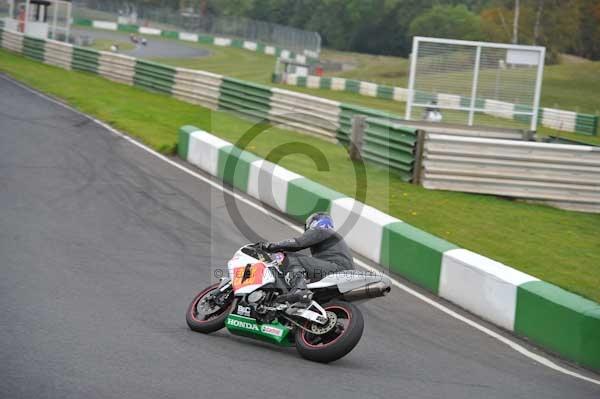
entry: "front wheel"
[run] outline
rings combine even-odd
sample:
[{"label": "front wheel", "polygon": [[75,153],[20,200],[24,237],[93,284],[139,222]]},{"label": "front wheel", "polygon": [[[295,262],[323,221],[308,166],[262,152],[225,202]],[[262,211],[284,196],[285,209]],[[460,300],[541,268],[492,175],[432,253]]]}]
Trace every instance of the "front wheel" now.
[{"label": "front wheel", "polygon": [[310,322],[306,322],[303,329],[298,328],[295,335],[296,347],[301,356],[309,360],[324,363],[328,363],[339,359],[348,354],[358,343],[362,335],[364,327],[364,322],[363,317],[359,309],[354,305],[348,302],[337,301],[329,303],[323,307],[327,314],[329,319],[327,323],[323,326]]},{"label": "front wheel", "polygon": [[186,315],[186,321],[191,330],[202,333],[211,333],[219,330],[225,326],[225,321],[230,311],[233,301],[233,295],[231,291],[222,293],[218,291],[219,284],[217,283],[206,288],[197,294],[189,306]]}]

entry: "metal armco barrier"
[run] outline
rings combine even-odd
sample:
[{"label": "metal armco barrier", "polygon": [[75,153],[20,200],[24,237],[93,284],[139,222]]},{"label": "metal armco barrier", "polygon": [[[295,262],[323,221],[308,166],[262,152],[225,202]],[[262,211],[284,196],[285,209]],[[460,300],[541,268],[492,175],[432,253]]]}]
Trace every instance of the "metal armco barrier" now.
[{"label": "metal armco barrier", "polygon": [[44,62],[47,64],[56,66],[64,69],[71,70],[71,62],[73,49],[71,45],[58,44],[54,42],[46,42],[45,47]]},{"label": "metal armco barrier", "polygon": [[137,58],[135,68],[134,85],[161,92],[167,94],[171,94],[171,89],[174,83],[174,79],[176,71],[175,68],[138,59]]},{"label": "metal armco barrier", "polygon": [[8,50],[19,53],[23,53],[23,45],[24,35],[15,33],[8,31],[4,30],[2,36],[2,47]]},{"label": "metal armco barrier", "polygon": [[413,177],[413,169],[415,161],[415,146],[417,139],[418,129],[398,124],[392,121],[382,119],[368,118],[366,121],[366,127],[363,139],[362,152],[362,157],[367,160],[372,162],[389,168],[399,174],[404,181],[410,181]]},{"label": "metal armco barrier", "polygon": [[175,83],[172,89],[173,96],[181,100],[195,104],[198,104],[214,110],[218,109],[218,103],[220,95],[220,88],[223,76],[207,72],[190,70],[181,68],[176,68]]},{"label": "metal armco barrier", "polygon": [[337,140],[344,144],[348,145],[350,142],[352,127],[352,118],[356,115],[363,115],[372,118],[388,120],[400,119],[399,115],[396,115],[382,111],[367,108],[348,104],[340,104],[339,127],[337,131]]},{"label": "metal armco barrier", "polygon": [[518,129],[478,127],[473,127],[461,125],[415,121],[402,119],[396,121],[396,123],[406,127],[410,127],[425,130],[429,133],[435,133],[456,136],[470,137],[491,138],[510,140],[529,140],[531,138],[528,132]]},{"label": "metal armco barrier", "polygon": [[23,43],[23,55],[30,58],[34,59],[38,61],[44,61],[44,53],[45,51],[44,40],[39,39],[25,36]]},{"label": "metal armco barrier", "polygon": [[600,213],[600,148],[588,146],[540,143],[478,138],[470,138],[428,133],[425,139],[421,177],[422,184],[425,188],[498,195],[544,202],[554,206],[566,209]]},{"label": "metal armco barrier", "polygon": [[136,71],[136,62],[135,58],[118,54],[106,53],[102,53],[99,59],[98,68],[98,73],[106,78],[116,82],[130,85],[134,84],[134,78]]},{"label": "metal armco barrier", "polygon": [[336,137],[336,133],[339,128],[340,108],[339,102],[279,89],[271,89],[272,94],[269,119],[281,126],[296,130],[302,131],[322,137],[330,141],[334,141]]},{"label": "metal armco barrier", "polygon": [[84,71],[93,73],[97,73],[98,65],[99,61],[98,60],[100,56],[100,52],[93,50],[74,46],[73,49],[71,67],[74,70]]},{"label": "metal armco barrier", "polygon": [[224,77],[220,89],[219,108],[224,110],[233,111],[244,115],[261,119],[268,119],[270,104],[271,92],[269,87],[236,79]]}]

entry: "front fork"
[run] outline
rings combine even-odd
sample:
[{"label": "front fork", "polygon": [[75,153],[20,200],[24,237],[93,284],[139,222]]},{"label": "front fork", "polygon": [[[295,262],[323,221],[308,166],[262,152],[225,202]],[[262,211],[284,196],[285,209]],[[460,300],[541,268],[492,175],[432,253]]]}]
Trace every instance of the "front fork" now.
[{"label": "front fork", "polygon": [[220,293],[222,293],[232,288],[232,281],[227,277],[222,277],[219,284],[218,289]]},{"label": "front fork", "polygon": [[226,301],[230,295],[233,295],[232,287],[232,283],[230,279],[226,277],[222,277],[217,290],[210,294],[206,299],[211,306],[216,305],[220,307],[226,306]]}]

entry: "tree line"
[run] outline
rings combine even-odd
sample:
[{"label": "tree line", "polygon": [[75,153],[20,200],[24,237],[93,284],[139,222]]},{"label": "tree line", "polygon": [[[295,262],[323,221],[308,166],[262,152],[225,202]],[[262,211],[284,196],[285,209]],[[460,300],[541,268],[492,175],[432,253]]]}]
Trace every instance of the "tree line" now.
[{"label": "tree line", "polygon": [[165,7],[195,9],[197,13],[232,16],[241,16],[319,32],[326,47],[343,50],[375,54],[406,56],[411,52],[412,36],[417,35],[460,39],[543,45],[547,47],[550,62],[556,60],[558,54],[564,52],[592,59],[600,59],[600,0],[595,0],[139,0],[138,3],[158,5]]}]

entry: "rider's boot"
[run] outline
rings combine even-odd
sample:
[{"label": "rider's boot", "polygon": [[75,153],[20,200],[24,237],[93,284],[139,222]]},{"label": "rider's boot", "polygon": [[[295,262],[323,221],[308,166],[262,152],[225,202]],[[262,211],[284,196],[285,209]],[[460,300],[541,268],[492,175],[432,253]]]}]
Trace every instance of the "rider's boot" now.
[{"label": "rider's boot", "polygon": [[286,281],[290,287],[288,293],[280,295],[277,299],[277,302],[284,302],[306,304],[310,303],[312,300],[312,292],[307,288],[306,279],[306,271],[302,268],[294,268],[288,272],[285,277]]}]

